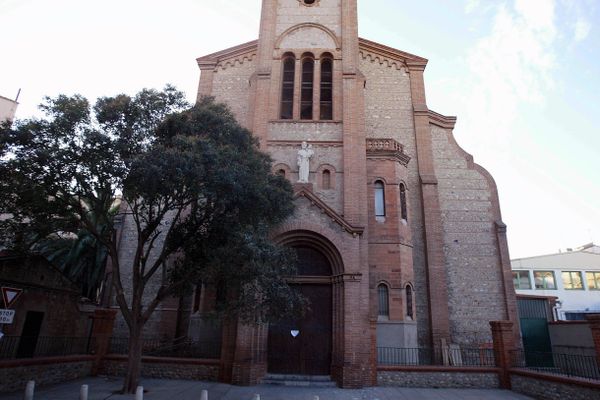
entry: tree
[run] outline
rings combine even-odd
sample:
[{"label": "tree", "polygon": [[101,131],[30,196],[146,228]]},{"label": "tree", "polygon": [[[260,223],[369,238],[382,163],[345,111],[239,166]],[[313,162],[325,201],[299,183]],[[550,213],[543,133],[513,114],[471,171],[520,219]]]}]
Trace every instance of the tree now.
[{"label": "tree", "polygon": [[[143,90],[134,97],[123,95],[99,99],[91,111],[87,100],[80,96],[48,98],[42,108],[48,116],[44,119],[27,120],[2,129],[0,143],[0,207],[13,216],[1,225],[5,245],[26,251],[44,238],[85,231],[102,245],[112,265],[112,281],[115,297],[130,333],[128,371],[123,391],[132,393],[137,386],[141,364],[141,337],[144,325],[164,298],[183,293],[200,280],[218,285],[225,290],[227,300],[220,303],[220,310],[245,320],[262,321],[301,312],[304,300],[286,284],[285,277],[294,274],[294,255],[275,245],[268,238],[269,230],[293,213],[291,186],[287,180],[271,173],[271,158],[259,150],[257,141],[238,124],[228,108],[207,97],[191,108],[184,103],[183,94],[167,86],[163,91]],[[125,266],[119,258],[111,204],[116,196],[123,197],[121,209],[135,226],[136,238],[133,261]],[[161,279],[160,289],[155,293],[145,293],[152,279]],[[131,293],[125,293],[123,279],[131,279]]]}]

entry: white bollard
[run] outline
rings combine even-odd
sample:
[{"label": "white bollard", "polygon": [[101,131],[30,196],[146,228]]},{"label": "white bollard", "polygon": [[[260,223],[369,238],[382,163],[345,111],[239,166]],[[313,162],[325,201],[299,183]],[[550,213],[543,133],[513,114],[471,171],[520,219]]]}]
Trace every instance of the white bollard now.
[{"label": "white bollard", "polygon": [[260,400],[260,396],[259,394],[255,394],[253,400]]},{"label": "white bollard", "polygon": [[319,396],[317,395],[315,395],[314,398],[314,400],[320,400]]},{"label": "white bollard", "polygon": [[29,381],[26,386],[24,400],[33,400],[34,398],[35,385],[35,381]]},{"label": "white bollard", "polygon": [[82,385],[80,391],[80,400],[88,400],[88,385]]},{"label": "white bollard", "polygon": [[208,400],[208,394],[207,390],[202,390],[201,393],[200,400]]},{"label": "white bollard", "polygon": [[138,386],[136,390],[135,400],[143,400],[144,396],[144,391],[143,386]]}]

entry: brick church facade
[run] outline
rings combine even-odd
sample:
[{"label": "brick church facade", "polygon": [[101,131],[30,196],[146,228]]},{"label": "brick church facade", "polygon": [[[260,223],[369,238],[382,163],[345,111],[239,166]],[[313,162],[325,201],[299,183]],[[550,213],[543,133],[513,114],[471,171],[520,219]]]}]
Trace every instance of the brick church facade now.
[{"label": "brick church facade", "polygon": [[[311,312],[301,321],[266,326],[228,325],[215,334],[222,336],[220,378],[240,385],[259,382],[267,372],[328,375],[342,387],[362,387],[376,384],[377,347],[408,348],[439,346],[443,341],[473,348],[492,341],[489,320],[515,321],[515,338],[519,335],[505,226],[502,222],[496,186],[491,175],[458,146],[452,134],[456,119],[439,114],[427,107],[424,82],[426,59],[358,37],[357,0],[264,0],[258,40],[198,58],[200,77],[198,96],[211,96],[229,105],[240,123],[251,131],[274,160],[274,172],[284,175],[295,187],[296,214],[272,233],[275,241],[297,249],[301,265],[299,275],[292,280],[311,301]],[[304,141],[310,152],[307,183],[299,175],[299,155]],[[158,312],[164,322],[174,316],[167,306]],[[191,331],[200,327],[192,314]]]}]

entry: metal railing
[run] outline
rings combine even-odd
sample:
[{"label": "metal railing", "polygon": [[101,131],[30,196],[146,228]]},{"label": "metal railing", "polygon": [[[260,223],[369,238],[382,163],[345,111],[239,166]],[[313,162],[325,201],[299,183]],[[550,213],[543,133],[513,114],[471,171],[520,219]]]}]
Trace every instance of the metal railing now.
[{"label": "metal railing", "polygon": [[[202,358],[213,359],[220,358],[221,352],[221,343],[218,341],[196,341],[189,339],[170,339],[170,340],[151,338],[144,338],[142,341],[142,355],[160,357],[189,358]],[[125,355],[128,354],[129,342],[129,338],[117,338],[113,337],[110,342],[109,353]]]},{"label": "metal railing", "polygon": [[539,372],[547,373],[571,377],[585,378],[595,380],[600,380],[600,364],[595,356],[571,353],[571,354],[543,352],[516,350],[511,353],[512,359],[512,366],[519,368],[523,368]]},{"label": "metal railing", "polygon": [[87,337],[33,337],[5,336],[0,339],[0,359],[6,360],[10,359],[31,358],[50,357],[74,355],[84,355],[91,354],[94,348],[92,339]]},{"label": "metal railing", "polygon": [[486,348],[470,348],[454,346],[445,349],[439,348],[403,348],[377,347],[377,359],[379,365],[390,366],[438,366],[461,367],[471,366],[474,367],[491,367],[495,366],[495,357],[492,349]]}]

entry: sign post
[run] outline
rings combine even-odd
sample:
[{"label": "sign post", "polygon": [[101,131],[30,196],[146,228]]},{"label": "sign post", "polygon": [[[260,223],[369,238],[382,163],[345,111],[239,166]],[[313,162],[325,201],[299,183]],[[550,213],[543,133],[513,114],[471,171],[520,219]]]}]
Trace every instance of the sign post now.
[{"label": "sign post", "polygon": [[14,288],[6,287],[2,287],[1,289],[2,295],[4,302],[6,308],[10,308],[11,305],[14,304],[19,297],[23,291],[23,289]]}]

